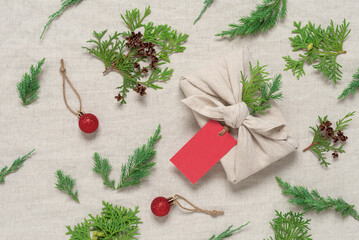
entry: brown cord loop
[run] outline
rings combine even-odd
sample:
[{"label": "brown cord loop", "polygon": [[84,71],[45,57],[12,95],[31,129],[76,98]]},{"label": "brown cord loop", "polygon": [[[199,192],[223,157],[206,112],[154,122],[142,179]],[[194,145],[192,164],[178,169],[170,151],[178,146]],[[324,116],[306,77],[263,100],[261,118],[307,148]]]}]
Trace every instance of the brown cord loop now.
[{"label": "brown cord loop", "polygon": [[[66,74],[66,68],[65,68],[63,59],[61,59],[61,64],[60,71],[62,75],[63,79],[63,96],[66,107],[75,115],[78,117],[79,117],[83,114],[82,109],[82,103],[81,98],[79,94],[69,79]],[[65,81],[67,81],[67,82],[70,86],[78,98],[80,105],[79,110],[77,111],[74,110],[69,107],[66,97],[65,85]]]},{"label": "brown cord loop", "polygon": [[229,127],[225,125],[224,127],[223,125],[223,129],[220,133],[219,131],[219,136],[223,136],[226,132],[229,132]]},{"label": "brown cord loop", "polygon": [[[175,194],[173,199],[174,204],[176,204],[182,208],[188,211],[195,212],[200,212],[211,215],[213,217],[215,217],[219,215],[223,215],[225,213],[222,211],[212,210],[208,210],[202,209],[192,203],[185,198],[179,195]],[[181,199],[183,200],[193,207],[193,209],[190,209],[182,206],[178,200]]]}]

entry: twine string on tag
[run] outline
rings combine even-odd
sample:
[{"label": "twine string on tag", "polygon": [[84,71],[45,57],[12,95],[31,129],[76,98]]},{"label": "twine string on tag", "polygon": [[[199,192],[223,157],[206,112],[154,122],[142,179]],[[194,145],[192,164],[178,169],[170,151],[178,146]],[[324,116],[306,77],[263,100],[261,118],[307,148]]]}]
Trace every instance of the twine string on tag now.
[{"label": "twine string on tag", "polygon": [[[176,204],[182,208],[188,211],[195,212],[200,212],[211,215],[212,217],[216,217],[216,216],[224,214],[224,212],[223,211],[211,210],[202,209],[192,203],[185,198],[179,195],[175,194],[174,197],[173,202],[174,200],[174,204]],[[193,207],[193,209],[187,208],[181,205],[181,203],[177,200],[181,199],[183,200]]]},{"label": "twine string on tag", "polygon": [[[63,79],[63,96],[66,107],[75,115],[78,117],[79,117],[83,114],[82,109],[82,103],[81,98],[79,94],[69,79],[66,74],[66,68],[65,68],[63,59],[61,59],[61,66],[60,71],[62,75]],[[78,111],[73,110],[68,104],[66,96],[65,85],[65,81],[67,81],[67,82],[70,86],[78,98],[80,106]]]},{"label": "twine string on tag", "polygon": [[219,131],[219,136],[223,136],[226,132],[229,132],[229,127],[225,125],[224,127],[223,125],[223,129],[220,133]]}]

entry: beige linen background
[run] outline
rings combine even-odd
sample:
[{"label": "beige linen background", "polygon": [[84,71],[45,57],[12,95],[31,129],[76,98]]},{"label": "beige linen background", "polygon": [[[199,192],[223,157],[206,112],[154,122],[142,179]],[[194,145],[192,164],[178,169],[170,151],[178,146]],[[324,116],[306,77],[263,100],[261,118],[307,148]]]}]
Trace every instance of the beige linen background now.
[{"label": "beige linen background", "polygon": [[[90,213],[95,214],[100,212],[102,200],[128,207],[139,206],[141,211],[140,239],[192,240],[207,239],[214,233],[220,233],[229,225],[239,226],[250,220],[250,225],[230,239],[264,239],[273,233],[268,222],[274,217],[274,210],[301,210],[286,203],[289,197],[283,196],[273,176],[278,176],[294,184],[299,184],[318,189],[324,195],[341,196],[350,203],[359,205],[359,154],[357,150],[359,131],[359,112],[347,132],[349,140],[345,147],[346,152],[327,169],[321,167],[311,152],[303,154],[300,150],[310,143],[313,135],[307,127],[315,123],[317,115],[329,114],[332,122],[358,107],[359,94],[340,102],[335,99],[348,83],[359,65],[359,19],[358,14],[359,2],[355,0],[305,0],[300,1],[288,0],[288,17],[271,31],[254,37],[236,38],[229,41],[213,36],[243,15],[247,15],[261,0],[216,0],[194,27],[193,22],[203,6],[202,0],[132,1],[108,0],[85,0],[76,7],[69,8],[50,27],[41,41],[39,37],[49,15],[59,8],[60,0],[2,0],[0,4],[0,168],[34,148],[38,149],[18,172],[7,177],[5,184],[0,185],[0,239],[47,239],[56,240],[65,239],[66,225],[75,225]],[[179,78],[207,64],[213,59],[234,51],[241,46],[249,47],[251,58],[269,66],[268,70],[274,74],[283,73],[283,90],[285,97],[279,106],[292,134],[298,139],[300,146],[296,152],[236,185],[229,184],[222,167],[219,163],[194,186],[168,161],[199,129],[191,111],[179,101],[184,97],[178,86]],[[125,30],[120,15],[127,9],[138,8],[143,9],[150,4],[153,12],[148,19],[158,24],[169,24],[190,36],[185,53],[172,56],[170,66],[175,69],[173,78],[159,91],[148,90],[148,95],[142,98],[133,92],[129,95],[127,105],[121,106],[115,101],[116,87],[121,84],[121,76],[115,73],[103,76],[103,63],[81,49],[92,36],[93,29],[98,31],[108,28],[110,33]],[[293,21],[312,21],[326,26],[331,19],[340,24],[344,18],[351,22],[352,33],[345,43],[346,55],[340,56],[338,60],[343,66],[343,80],[335,86],[306,65],[307,75],[299,80],[295,79],[290,72],[283,72],[284,62],[281,56],[292,54],[289,39]],[[144,144],[155,128],[161,122],[163,139],[158,143],[157,165],[151,176],[144,180],[140,186],[117,192],[105,188],[100,178],[92,172],[92,154],[96,151],[111,160],[113,167],[111,178],[118,179],[120,167],[137,146]],[[85,111],[95,113],[100,121],[100,129],[92,136],[82,134],[79,130],[77,120],[66,108],[63,102],[61,89],[60,58],[64,58],[69,76],[82,96]],[[319,215],[310,212],[313,239],[334,240],[341,239],[348,240],[359,239],[358,222],[349,217],[343,219],[338,213],[324,212]],[[174,207],[168,217],[160,219],[154,217],[150,211],[150,202],[157,196],[170,196],[176,193],[185,196],[200,206],[212,209],[223,209],[226,215],[215,218],[201,214],[191,214]],[[41,77],[41,91],[39,100],[26,108],[22,106],[16,93],[16,84],[28,67],[44,57],[46,61]],[[79,191],[80,204],[76,203],[63,193],[54,188],[55,178],[54,172],[59,168],[77,179],[76,187]],[[71,95],[70,104],[77,106],[76,99]]]}]

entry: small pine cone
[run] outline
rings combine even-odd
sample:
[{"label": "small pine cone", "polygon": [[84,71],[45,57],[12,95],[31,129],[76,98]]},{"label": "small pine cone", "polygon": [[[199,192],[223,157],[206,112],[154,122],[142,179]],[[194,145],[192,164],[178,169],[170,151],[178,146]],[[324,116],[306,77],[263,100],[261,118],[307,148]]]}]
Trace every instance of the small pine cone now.
[{"label": "small pine cone", "polygon": [[143,68],[142,69],[142,73],[148,73],[148,69],[145,67]]},{"label": "small pine cone", "polygon": [[337,152],[333,152],[335,153],[332,153],[333,158],[338,158],[339,154]]},{"label": "small pine cone", "polygon": [[118,102],[122,100],[123,98],[120,93],[116,96],[115,95],[115,100],[116,98]]},{"label": "small pine cone", "polygon": [[336,136],[333,136],[332,139],[334,143],[337,143],[339,140],[340,139]]}]

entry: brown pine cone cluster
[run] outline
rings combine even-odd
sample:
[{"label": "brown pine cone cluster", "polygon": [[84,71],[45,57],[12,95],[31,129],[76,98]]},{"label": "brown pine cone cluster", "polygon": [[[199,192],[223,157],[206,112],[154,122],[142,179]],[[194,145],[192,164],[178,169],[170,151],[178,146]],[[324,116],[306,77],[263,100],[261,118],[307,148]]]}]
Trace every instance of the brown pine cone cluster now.
[{"label": "brown pine cone cluster", "polygon": [[[142,36],[143,38],[143,36],[141,32],[136,33],[132,32],[131,36],[127,37],[126,40],[127,41],[126,46],[131,49],[136,49],[137,51],[137,55],[140,57],[149,57],[151,60],[150,66],[152,69],[156,67],[159,61],[156,54],[155,46],[156,45],[151,42],[143,42]],[[139,68],[140,70],[140,65],[137,63],[135,63],[135,68]],[[144,68],[143,67],[142,72],[148,72],[148,68]]]},{"label": "brown pine cone cluster", "polygon": [[[335,132],[333,128],[331,127],[332,125],[333,124],[329,121],[325,121],[319,126],[319,130],[324,131],[325,137],[330,138],[333,140],[333,143],[337,143],[339,141],[346,142],[348,138],[347,135],[346,137],[342,131],[338,131],[335,135]],[[338,158],[339,155],[338,152],[333,152],[335,153],[332,153],[333,158]]]},{"label": "brown pine cone cluster", "polygon": [[142,96],[146,95],[146,87],[138,83],[136,83],[136,88],[133,90],[138,93]]}]

